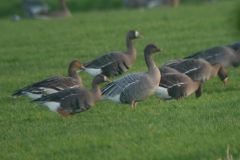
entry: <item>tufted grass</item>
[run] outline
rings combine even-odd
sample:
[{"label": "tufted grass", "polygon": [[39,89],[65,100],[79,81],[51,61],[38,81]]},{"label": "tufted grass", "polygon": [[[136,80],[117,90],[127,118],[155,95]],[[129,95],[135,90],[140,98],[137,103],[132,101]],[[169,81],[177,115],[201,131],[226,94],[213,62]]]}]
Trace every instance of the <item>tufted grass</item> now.
[{"label": "tufted grass", "polygon": [[[30,103],[30,99],[24,97],[13,99],[10,92],[47,77],[58,75],[67,76],[67,67],[74,58],[86,62],[104,53],[117,50],[126,50],[125,41],[126,32],[131,29],[137,29],[144,39],[135,39],[134,43],[138,53],[134,66],[125,74],[147,70],[143,57],[143,48],[150,43],[154,43],[165,51],[152,56],[158,66],[172,59],[180,58],[213,46],[226,45],[235,41],[239,41],[239,31],[237,27],[238,1],[221,1],[214,5],[207,4],[198,6],[186,6],[182,5],[177,8],[165,8],[149,10],[145,9],[128,10],[124,9],[95,12],[75,13],[71,19],[35,20],[12,22],[6,19],[1,19],[0,46],[0,149],[0,159],[22,159],[26,160],[39,159],[144,159],[180,159],[184,160],[203,159],[216,159],[226,157],[226,151],[228,144],[230,154],[234,157],[238,157],[240,152],[240,114],[239,107],[240,103],[239,90],[240,69],[228,69],[229,80],[226,88],[217,77],[203,84],[203,95],[198,99],[193,95],[181,100],[162,101],[158,103],[155,95],[142,102],[138,103],[137,109],[131,110],[128,105],[117,104],[110,101],[99,102],[93,108],[74,117],[64,118],[43,107],[31,108],[36,103]],[[80,74],[86,87],[90,88],[92,77],[84,73]]]}]

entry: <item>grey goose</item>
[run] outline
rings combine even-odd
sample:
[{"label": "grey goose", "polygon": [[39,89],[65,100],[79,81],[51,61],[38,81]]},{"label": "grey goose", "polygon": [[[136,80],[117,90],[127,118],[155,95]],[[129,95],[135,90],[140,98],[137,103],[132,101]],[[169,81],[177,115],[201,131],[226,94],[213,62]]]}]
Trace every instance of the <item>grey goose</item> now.
[{"label": "grey goose", "polygon": [[100,89],[98,85],[104,82],[110,82],[110,80],[108,80],[106,76],[100,74],[96,76],[95,76],[92,82],[92,90],[91,90],[84,88],[69,88],[56,93],[50,94],[34,100],[32,101],[40,101],[41,103],[37,105],[33,106],[35,107],[40,106],[45,106],[49,108],[52,111],[56,113],[61,114],[65,116],[72,115],[85,111],[89,109],[100,100],[102,94]]},{"label": "grey goose", "polygon": [[27,96],[32,99],[36,99],[41,97],[44,94],[49,94],[57,92],[65,89],[68,88],[78,87],[83,88],[84,86],[81,81],[81,79],[76,72],[76,71],[80,69],[84,69],[84,67],[80,61],[76,60],[75,60],[71,62],[68,69],[68,73],[69,77],[56,76],[48,78],[42,80],[32,84],[20,89],[13,91],[13,96],[16,96],[13,98],[16,98],[22,96]]},{"label": "grey goose", "polygon": [[231,48],[236,51],[238,51],[240,48],[240,41],[236,41],[238,42],[234,42],[228,45],[226,46],[230,48]]},{"label": "grey goose", "polygon": [[236,52],[231,48],[223,46],[216,46],[200,52],[188,56],[184,58],[186,59],[190,59],[188,58],[195,59],[203,59],[211,63],[211,64],[220,63],[221,63],[224,68],[228,68],[233,66],[234,67],[238,66],[238,64],[240,61],[240,50]]},{"label": "grey goose", "polygon": [[131,108],[136,108],[136,106],[137,102],[145,100],[147,98],[153,94],[154,94],[157,89],[158,88],[161,76],[159,70],[156,66],[152,58],[152,54],[156,52],[162,51],[161,49],[157,48],[157,46],[153,44],[148,44],[144,50],[144,55],[146,64],[148,68],[148,71],[129,74],[122,77],[107,85],[103,88],[101,89],[102,95],[101,101],[102,100],[109,100],[120,103],[125,104],[130,104]]},{"label": "grey goose", "polygon": [[177,100],[188,96],[195,92],[197,98],[201,96],[202,92],[202,83],[199,81],[194,82],[191,78],[186,75],[179,73],[166,73],[161,75],[161,80],[159,86],[156,91],[155,93],[158,97],[160,102],[161,99],[169,100],[173,98]]},{"label": "grey goose", "polygon": [[67,1],[70,1],[68,0],[59,0],[59,1],[61,8],[59,11],[49,12],[41,14],[42,17],[44,18],[48,18],[63,17],[71,17],[71,13],[66,4]]},{"label": "grey goose", "polygon": [[140,38],[144,38],[136,31],[132,30],[127,33],[126,41],[127,47],[127,51],[123,52],[124,51],[116,51],[101,55],[95,59],[83,64],[86,68],[86,70],[81,70],[84,72],[86,72],[94,76],[98,74],[103,74],[107,76],[108,77],[114,77],[120,75],[125,72],[132,66],[136,59],[137,54],[133,44],[133,39]]},{"label": "grey goose", "polygon": [[[177,63],[169,63],[169,62],[164,65],[165,66],[176,69],[179,72],[188,76],[194,81],[200,81],[203,83],[212,78],[218,75],[221,80],[223,81],[224,85],[228,85],[227,84],[228,75],[226,70],[220,63],[216,63],[213,65],[212,65],[208,62],[202,59],[189,59],[191,60],[187,60]],[[179,60],[175,60],[176,62]]]}]

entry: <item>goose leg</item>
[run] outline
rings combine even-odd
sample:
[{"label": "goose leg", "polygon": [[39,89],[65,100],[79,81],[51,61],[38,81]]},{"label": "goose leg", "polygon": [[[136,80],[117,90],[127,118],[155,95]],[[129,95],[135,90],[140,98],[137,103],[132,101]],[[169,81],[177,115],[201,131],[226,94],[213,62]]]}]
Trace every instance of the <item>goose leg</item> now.
[{"label": "goose leg", "polygon": [[161,98],[158,98],[158,104],[161,100]]},{"label": "goose leg", "polygon": [[134,108],[137,108],[137,103],[139,102],[135,102],[134,104]]},{"label": "goose leg", "polygon": [[131,102],[130,106],[133,110],[135,106],[134,102]]}]

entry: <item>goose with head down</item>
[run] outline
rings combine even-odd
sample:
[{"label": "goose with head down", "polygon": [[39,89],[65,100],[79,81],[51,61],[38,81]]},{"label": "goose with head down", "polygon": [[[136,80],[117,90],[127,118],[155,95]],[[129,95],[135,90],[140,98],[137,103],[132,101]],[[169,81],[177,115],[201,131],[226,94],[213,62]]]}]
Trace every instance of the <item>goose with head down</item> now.
[{"label": "goose with head down", "polygon": [[128,50],[124,52],[122,51],[117,51],[108,53],[100,56],[95,59],[83,64],[86,68],[86,70],[81,70],[84,72],[86,72],[94,76],[98,74],[103,74],[107,76],[108,77],[114,77],[120,75],[125,72],[132,66],[136,59],[136,51],[133,44],[133,40],[137,38],[144,38],[136,31],[132,30],[130,31],[129,31],[126,38],[127,49]]},{"label": "goose with head down", "polygon": [[106,76],[100,74],[96,76],[95,76],[92,82],[92,90],[91,90],[84,88],[69,88],[56,93],[50,94],[34,100],[32,101],[40,101],[41,103],[33,107],[40,106],[45,106],[49,108],[52,111],[56,113],[61,114],[65,116],[71,115],[75,115],[77,113],[83,112],[89,109],[97,103],[100,99],[102,94],[100,89],[98,85],[104,82],[110,82],[110,80],[108,80]]},{"label": "goose with head down", "polygon": [[173,98],[177,100],[188,96],[195,92],[197,98],[201,96],[202,92],[202,83],[199,81],[194,82],[191,78],[186,75],[179,73],[166,73],[161,75],[161,80],[159,86],[156,91],[155,94],[158,96],[159,100],[164,99],[166,100],[173,99]]},{"label": "goose with head down", "polygon": [[157,46],[153,44],[148,44],[144,50],[144,54],[146,65],[147,63],[148,71],[144,72],[134,73],[126,75],[109,84],[103,88],[101,89],[102,95],[101,101],[102,100],[111,100],[115,102],[126,104],[130,104],[131,108],[136,108],[136,106],[137,102],[145,100],[147,98],[153,94],[154,94],[158,87],[160,81],[161,75],[152,58],[152,54],[156,52],[162,51],[161,49],[157,48]]},{"label": "goose with head down", "polygon": [[63,90],[67,88],[71,88],[78,87],[83,88],[84,86],[82,83],[81,79],[76,72],[77,70],[81,69],[85,69],[85,68],[80,61],[76,60],[73,60],[69,66],[68,71],[68,73],[69,77],[56,76],[48,78],[42,80],[32,84],[20,89],[13,91],[13,96],[15,96],[15,98],[22,96],[27,96],[32,99],[36,99],[41,97],[44,94],[49,94],[57,92]]},{"label": "goose with head down", "polygon": [[[227,84],[228,75],[226,70],[220,63],[216,63],[212,65],[208,62],[202,59],[189,59],[191,60],[187,60],[177,63],[171,63],[167,62],[164,66],[167,66],[175,69],[181,73],[186,75],[190,77],[193,81],[200,81],[203,83],[212,78],[218,75],[221,80],[224,84],[224,85],[228,85]],[[177,61],[176,59],[175,61]]]},{"label": "goose with head down", "polygon": [[223,46],[216,46],[200,52],[188,56],[184,58],[187,59],[203,59],[207,61],[211,64],[220,63],[224,68],[228,68],[233,66],[234,67],[238,66],[238,64],[240,61],[240,50],[236,51],[235,51],[231,48]]}]

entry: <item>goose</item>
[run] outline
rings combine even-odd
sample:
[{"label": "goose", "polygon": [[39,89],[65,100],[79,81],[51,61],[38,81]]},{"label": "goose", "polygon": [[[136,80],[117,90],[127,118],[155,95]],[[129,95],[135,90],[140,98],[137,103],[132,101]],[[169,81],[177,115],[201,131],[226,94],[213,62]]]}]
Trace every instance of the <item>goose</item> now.
[{"label": "goose", "polygon": [[70,1],[68,0],[59,0],[61,8],[61,10],[53,12],[47,13],[45,13],[41,14],[42,17],[47,18],[64,17],[71,17],[71,13],[68,8],[66,4],[67,1]]},{"label": "goose", "polygon": [[82,70],[80,71],[86,72],[94,76],[101,73],[102,74],[106,75],[108,77],[114,77],[120,75],[125,72],[132,66],[136,59],[136,51],[133,44],[133,39],[139,38],[143,38],[137,31],[133,30],[132,30],[127,33],[126,41],[127,47],[128,50],[124,52],[122,51],[117,51],[104,54],[100,56],[95,59],[83,64],[86,68],[86,70]]},{"label": "goose", "polygon": [[162,99],[168,100],[173,99],[173,98],[177,100],[188,96],[195,92],[197,98],[201,96],[202,92],[202,84],[200,81],[196,81],[194,82],[191,78],[186,75],[179,73],[166,73],[161,75],[161,80],[157,89],[155,93],[159,99],[159,101]]},{"label": "goose", "polygon": [[156,66],[152,58],[152,54],[156,52],[162,51],[161,49],[157,48],[157,46],[153,44],[148,44],[144,50],[144,55],[146,64],[148,68],[148,71],[129,74],[122,77],[107,85],[103,88],[101,89],[102,95],[101,101],[105,100],[109,100],[120,103],[125,104],[130,104],[131,109],[132,108],[136,108],[137,102],[143,101],[144,100],[153,94],[154,94],[159,85],[160,80],[161,76],[159,70]]},{"label": "goose", "polygon": [[76,70],[83,69],[84,69],[84,67],[81,62],[77,60],[73,60],[70,64],[68,69],[68,73],[69,77],[56,76],[48,78],[42,80],[32,84],[20,89],[13,91],[13,92],[12,96],[16,96],[13,98],[16,98],[22,96],[26,96],[34,100],[35,99],[39,98],[44,94],[49,94],[57,92],[63,90],[67,88],[71,88],[78,87],[83,88],[84,86],[82,83],[81,79],[76,72]]},{"label": "goose", "polygon": [[100,100],[101,96],[101,91],[98,85],[104,82],[112,82],[105,76],[100,74],[96,76],[95,76],[92,82],[92,90],[91,90],[84,88],[69,88],[52,94],[46,95],[40,98],[33,100],[32,102],[36,101],[40,101],[41,103],[34,106],[34,108],[38,106],[43,106],[47,107],[52,111],[59,114],[66,116],[70,115],[74,115],[77,113],[83,112],[89,109],[93,106]]},{"label": "goose", "polygon": [[195,59],[203,59],[211,63],[211,64],[220,63],[221,63],[224,68],[228,68],[233,66],[234,67],[238,66],[238,64],[240,61],[240,50],[236,52],[232,49],[228,47],[222,46],[217,46],[208,49],[204,51],[199,52],[188,56],[184,58],[186,59],[190,59],[188,58]]},{"label": "goose", "polygon": [[39,14],[44,13],[46,13],[49,9],[50,8],[47,4],[40,0],[23,0],[22,5],[22,9],[24,10],[25,14],[26,17],[24,18],[37,18]]},{"label": "goose", "polygon": [[[187,75],[194,81],[200,81],[203,83],[212,78],[218,75],[219,77],[223,82],[226,87],[227,83],[228,75],[226,70],[220,63],[216,63],[212,65],[208,62],[202,59],[189,59],[191,60],[186,60],[179,63],[169,63],[169,62],[164,65],[165,66],[176,69],[178,71],[183,74]],[[179,60],[174,60],[177,61]]]},{"label": "goose", "polygon": [[226,46],[230,48],[231,48],[236,51],[238,51],[240,48],[240,41],[236,41],[238,42],[234,42],[228,45]]}]

